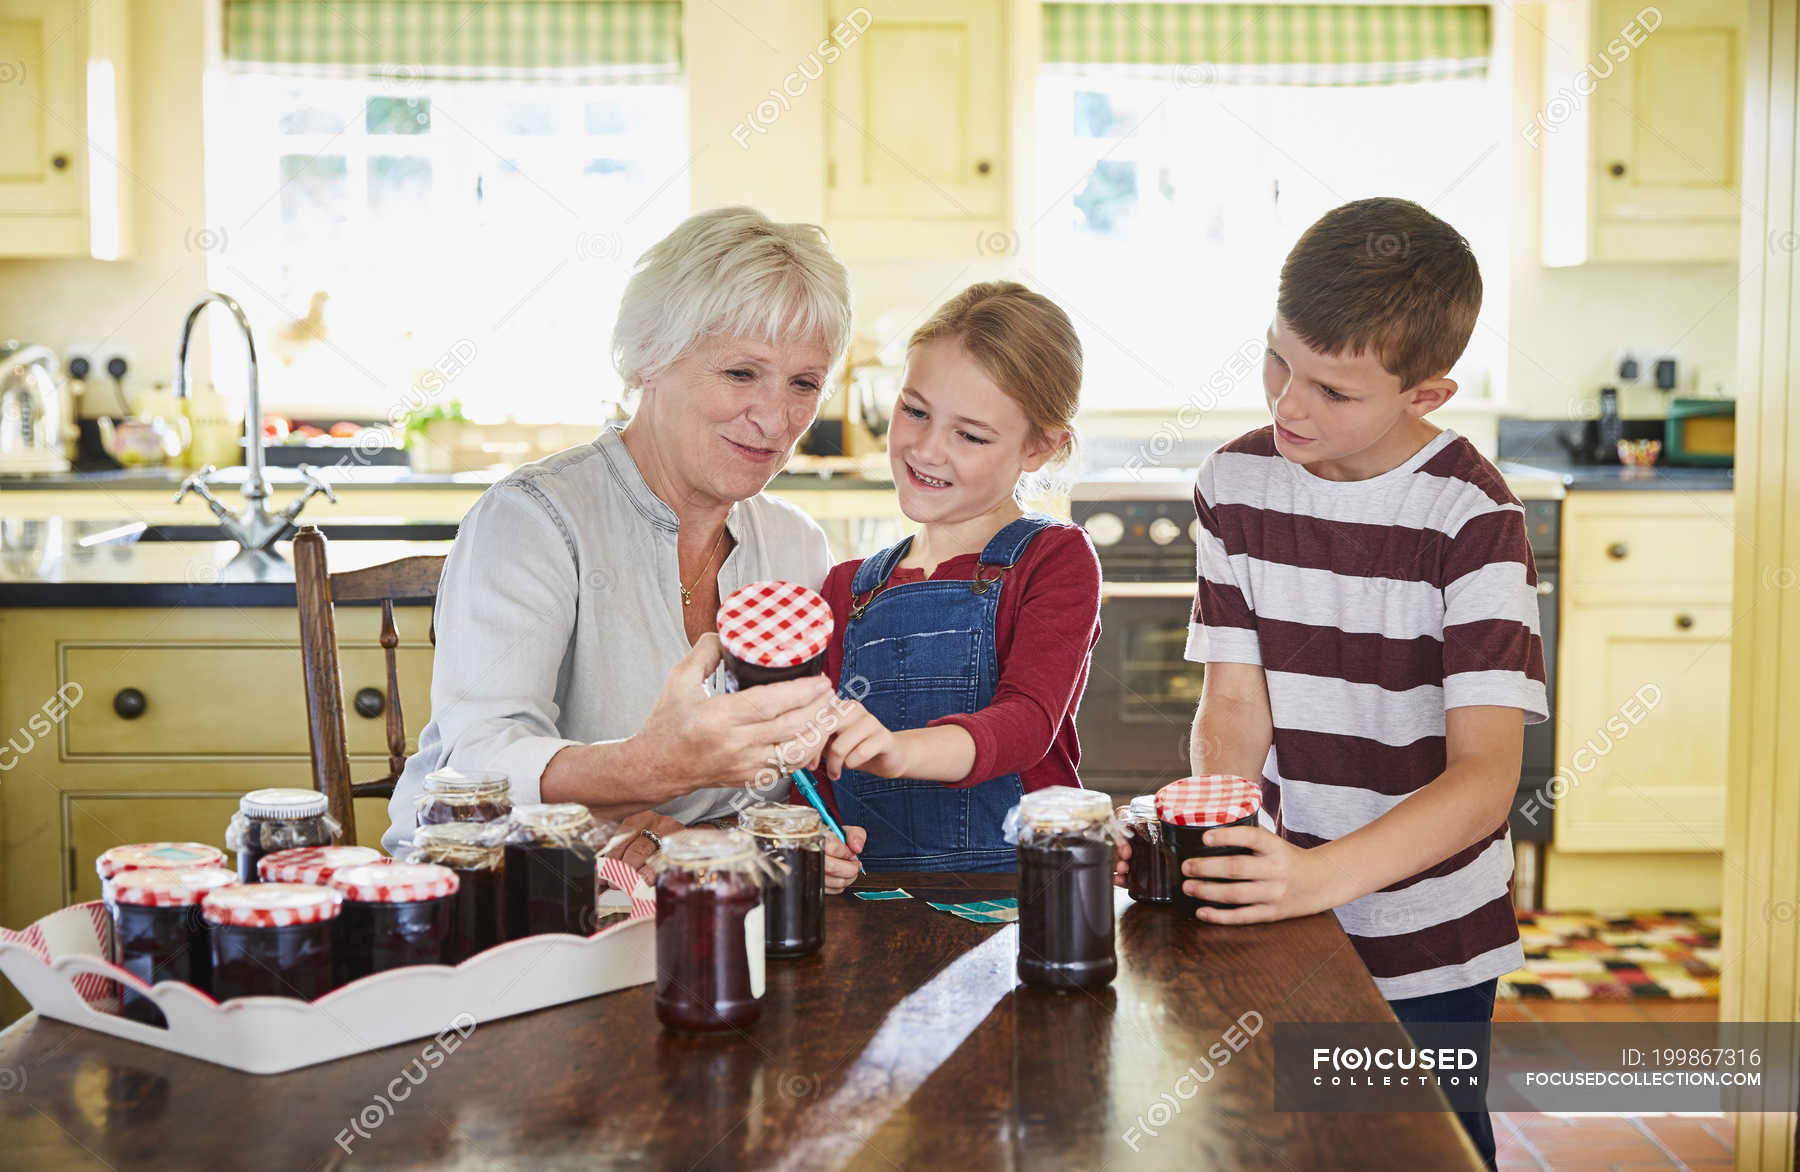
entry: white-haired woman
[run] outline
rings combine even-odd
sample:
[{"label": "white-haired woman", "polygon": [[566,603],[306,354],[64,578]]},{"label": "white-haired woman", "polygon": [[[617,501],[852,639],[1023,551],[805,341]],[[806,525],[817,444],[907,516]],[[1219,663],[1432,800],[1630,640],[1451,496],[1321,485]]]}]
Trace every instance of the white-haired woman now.
[{"label": "white-haired woman", "polygon": [[[624,293],[611,348],[624,385],[642,392],[628,425],[608,428],[593,442],[521,467],[484,493],[465,518],[444,569],[437,602],[432,716],[390,802],[389,850],[410,833],[424,776],[440,767],[499,771],[510,777],[514,802],[578,802],[653,834],[732,813],[732,800],[779,762],[802,763],[811,755],[801,738],[832,692],[822,677],[709,696],[703,686],[721,660],[715,627],[719,598],[754,580],[782,579],[819,587],[831,562],[820,528],[795,507],[762,493],[816,417],[829,377],[846,351],[850,325],[849,277],[816,226],[774,223],[748,207],[695,214],[643,255]],[[827,885],[839,890],[855,876],[856,864],[834,840]],[[653,849],[642,837],[625,857],[636,865]]]}]

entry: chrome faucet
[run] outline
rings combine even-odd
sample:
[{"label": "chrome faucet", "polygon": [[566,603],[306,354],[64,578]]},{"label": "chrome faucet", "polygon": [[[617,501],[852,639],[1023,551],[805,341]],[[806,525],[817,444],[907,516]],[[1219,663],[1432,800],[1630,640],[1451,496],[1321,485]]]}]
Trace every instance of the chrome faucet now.
[{"label": "chrome faucet", "polygon": [[210,464],[185,479],[173,499],[178,504],[192,491],[206,503],[220,523],[221,529],[247,553],[262,555],[280,561],[269,547],[290,532],[293,523],[311,497],[322,492],[334,505],[337,499],[331,488],[309,465],[299,467],[307,489],[277,515],[268,511],[265,503],[271,494],[264,466],[257,356],[250,324],[239,303],[228,295],[210,291],[189,310],[182,329],[174,375],[174,395],[181,400],[189,394],[187,369],[190,338],[199,316],[213,301],[225,306],[243,333],[248,360],[244,442],[247,473],[242,489],[245,503],[241,513],[233,514],[207,487],[217,469]]}]

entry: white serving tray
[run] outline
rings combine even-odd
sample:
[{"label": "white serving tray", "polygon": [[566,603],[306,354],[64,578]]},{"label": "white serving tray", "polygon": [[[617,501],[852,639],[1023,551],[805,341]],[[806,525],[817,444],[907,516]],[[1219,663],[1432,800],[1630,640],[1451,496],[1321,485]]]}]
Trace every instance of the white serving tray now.
[{"label": "white serving tray", "polygon": [[[186,984],[169,980],[150,987],[109,961],[112,923],[103,903],[89,902],[53,912],[22,933],[0,929],[0,969],[40,1015],[253,1074],[280,1073],[424,1037],[468,1032],[480,1024],[653,981],[655,968],[654,893],[633,874],[636,886],[629,901],[609,890],[601,900],[601,909],[629,910],[629,918],[586,938],[569,935],[540,935],[497,945],[455,966],[415,966],[374,974],[341,987],[313,1002],[275,996],[239,998],[222,1004]],[[128,983],[158,1005],[169,1024],[167,1030],[131,1020],[117,1014],[113,982]]]}]

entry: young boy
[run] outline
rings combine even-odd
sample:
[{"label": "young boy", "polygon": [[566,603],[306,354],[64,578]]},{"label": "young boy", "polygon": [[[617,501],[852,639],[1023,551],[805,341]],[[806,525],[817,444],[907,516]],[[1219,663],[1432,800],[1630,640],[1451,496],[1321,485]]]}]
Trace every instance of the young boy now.
[{"label": "young boy", "polygon": [[[1190,861],[1184,869],[1187,893],[1244,906],[1198,913],[1219,924],[1274,920],[1332,909],[1400,1020],[1491,1023],[1496,980],[1524,963],[1511,896],[1512,854],[1507,818],[1519,775],[1523,723],[1548,719],[1534,569],[1519,504],[1493,466],[1467,441],[1426,421],[1458,388],[1446,375],[1470,339],[1481,303],[1481,276],[1466,239],[1411,201],[1374,197],[1337,207],[1308,229],[1285,261],[1264,361],[1264,388],[1274,423],[1221,447],[1198,472],[1199,582],[1187,657],[1207,666],[1192,736],[1193,771],[1262,778],[1267,828],[1215,830],[1208,843],[1249,847],[1253,855]],[[1489,1166],[1495,1161],[1491,1121],[1484,1110],[1461,1118]]]}]

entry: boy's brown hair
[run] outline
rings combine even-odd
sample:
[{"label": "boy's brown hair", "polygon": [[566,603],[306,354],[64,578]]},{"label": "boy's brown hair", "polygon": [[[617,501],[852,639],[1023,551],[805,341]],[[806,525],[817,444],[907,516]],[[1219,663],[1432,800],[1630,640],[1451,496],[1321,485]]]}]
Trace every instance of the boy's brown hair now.
[{"label": "boy's brown hair", "polygon": [[1378,196],[1347,203],[1325,214],[1304,233],[1282,265],[1276,310],[1294,334],[1315,351],[1330,356],[1370,353],[1407,388],[1446,374],[1465,350],[1481,306],[1482,282],[1470,243],[1454,228],[1413,201]]},{"label": "boy's brown hair", "polygon": [[954,337],[999,389],[1019,404],[1039,436],[1066,429],[1071,437],[1051,458],[1052,465],[1065,462],[1074,451],[1074,426],[1083,374],[1083,356],[1080,340],[1066,313],[1050,299],[1014,281],[994,281],[972,285],[946,302],[910,337],[908,350],[935,339]]}]

